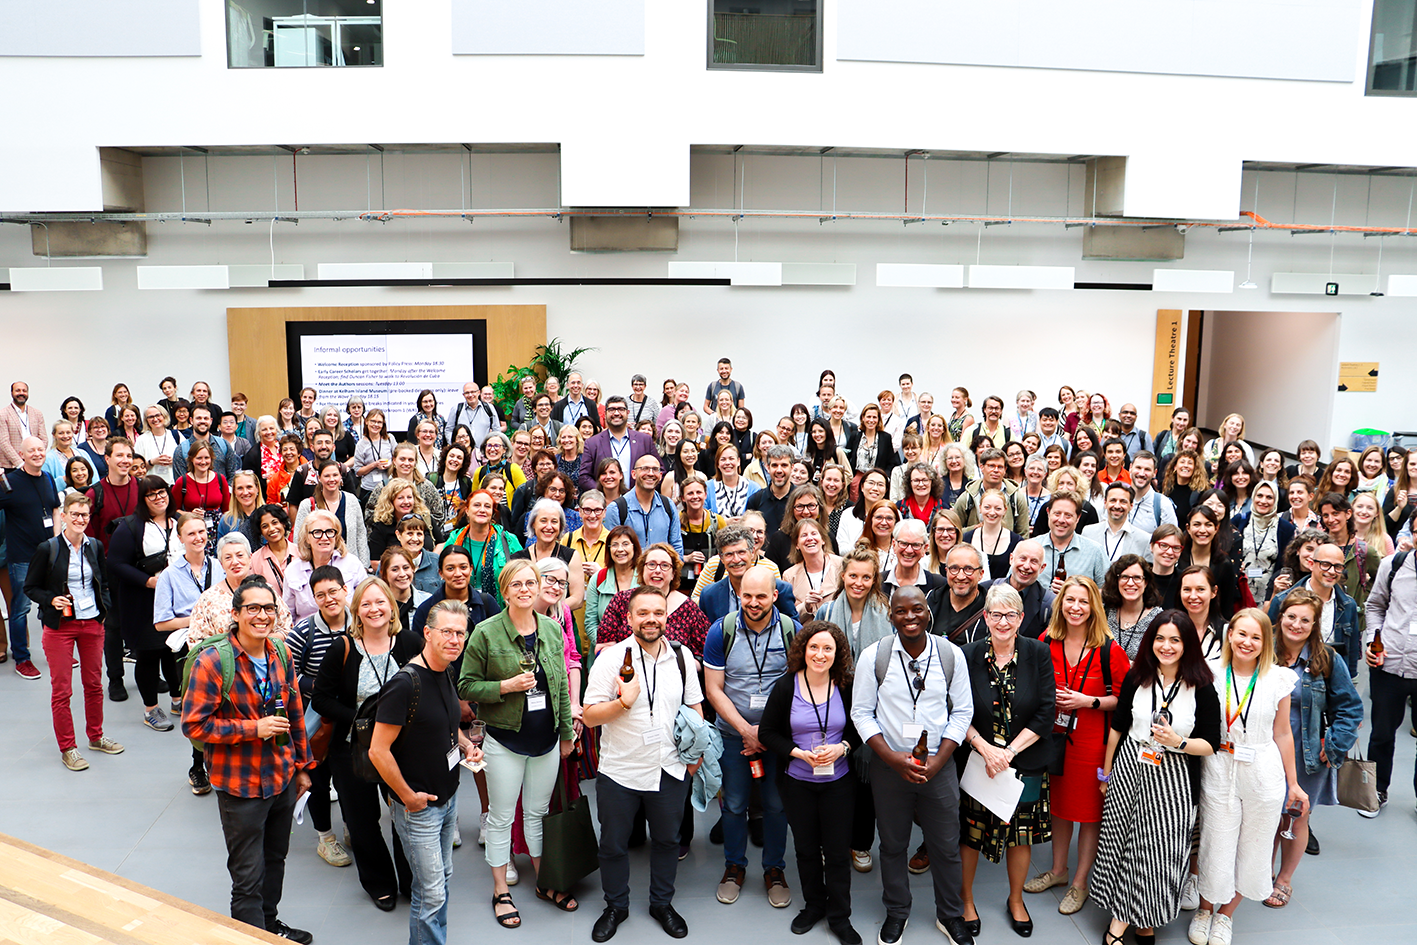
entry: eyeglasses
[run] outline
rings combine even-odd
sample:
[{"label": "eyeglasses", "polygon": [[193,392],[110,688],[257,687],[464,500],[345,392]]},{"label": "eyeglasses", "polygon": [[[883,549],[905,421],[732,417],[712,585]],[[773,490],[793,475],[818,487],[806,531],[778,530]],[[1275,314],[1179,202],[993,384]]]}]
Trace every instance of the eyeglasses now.
[{"label": "eyeglasses", "polygon": [[546,576],[548,577],[543,577],[542,582],[546,586],[557,587],[564,589],[569,586],[568,580]]},{"label": "eyeglasses", "polygon": [[510,584],[509,589],[514,591],[529,590],[536,589],[540,583],[539,581],[518,581]]},{"label": "eyeglasses", "polygon": [[1164,553],[1174,555],[1178,555],[1182,553],[1183,549],[1183,545],[1167,542],[1157,542],[1154,546],[1158,551],[1158,553]]},{"label": "eyeglasses", "polygon": [[944,568],[948,574],[952,576],[969,575],[984,570],[980,567],[959,565],[948,565]]},{"label": "eyeglasses", "polygon": [[446,638],[454,640],[464,640],[468,635],[465,630],[454,628],[429,628],[434,630]]},{"label": "eyeglasses", "polygon": [[815,501],[808,503],[803,503],[795,504],[793,508],[794,512],[799,513],[815,513],[819,507]]},{"label": "eyeglasses", "polygon": [[640,472],[657,474],[661,473],[661,468],[657,465],[650,466],[646,465],[647,466],[635,466],[633,469],[634,472]]},{"label": "eyeglasses", "polygon": [[654,561],[652,562],[646,562],[643,566],[646,571],[655,570],[653,571],[666,570],[671,570],[673,566],[671,562],[664,562]]},{"label": "eyeglasses", "polygon": [[986,611],[986,616],[998,622],[1012,622],[1021,618],[1023,614],[1013,611]]},{"label": "eyeglasses", "polygon": [[82,512],[72,511],[65,514],[72,521],[77,521],[88,520],[91,516],[89,512]]},{"label": "eyeglasses", "polygon": [[1118,577],[1118,584],[1139,585],[1144,584],[1145,580],[1145,575],[1129,575],[1123,574]]},{"label": "eyeglasses", "polygon": [[925,545],[923,542],[911,542],[896,540],[895,545],[901,550],[907,550],[920,551],[924,549]]},{"label": "eyeglasses", "polygon": [[248,604],[242,605],[241,610],[247,617],[254,617],[260,615],[275,616],[278,612],[278,608],[276,604]]},{"label": "eyeglasses", "polygon": [[1338,563],[1324,562],[1316,560],[1312,563],[1326,573],[1334,573],[1342,571],[1346,565],[1342,562]]},{"label": "eyeglasses", "polygon": [[333,539],[338,535],[337,529],[311,529],[308,533],[311,538],[320,540]]},{"label": "eyeglasses", "polygon": [[598,515],[603,515],[605,511],[604,507],[580,507],[579,511],[580,511],[583,517]]}]

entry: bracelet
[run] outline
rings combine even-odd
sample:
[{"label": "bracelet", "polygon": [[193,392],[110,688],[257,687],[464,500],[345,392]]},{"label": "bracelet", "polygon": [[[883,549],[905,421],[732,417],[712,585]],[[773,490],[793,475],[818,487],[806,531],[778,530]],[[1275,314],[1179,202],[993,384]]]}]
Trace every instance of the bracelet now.
[{"label": "bracelet", "polygon": [[1103,768],[1099,767],[1098,766],[1096,775],[1099,782],[1106,783],[1110,782],[1110,773],[1105,772]]},{"label": "bracelet", "polygon": [[619,695],[621,696],[617,696],[617,700],[622,706],[626,712],[631,711],[631,705],[624,702],[623,695]]},{"label": "bracelet", "polygon": [[1017,756],[1017,752],[1010,746],[1004,746],[1004,750],[1008,752],[1010,756],[1010,760],[1014,760]]}]

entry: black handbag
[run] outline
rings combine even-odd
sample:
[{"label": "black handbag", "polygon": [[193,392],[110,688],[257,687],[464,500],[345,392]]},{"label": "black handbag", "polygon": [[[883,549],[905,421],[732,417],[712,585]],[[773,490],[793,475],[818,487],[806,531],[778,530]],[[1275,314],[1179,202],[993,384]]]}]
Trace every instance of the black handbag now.
[{"label": "black handbag", "polygon": [[543,851],[537,883],[541,888],[565,892],[571,890],[575,884],[599,868],[598,843],[593,824],[589,800],[584,794],[571,803],[566,799],[565,764],[561,764],[557,780],[557,788],[561,810],[543,817]]}]

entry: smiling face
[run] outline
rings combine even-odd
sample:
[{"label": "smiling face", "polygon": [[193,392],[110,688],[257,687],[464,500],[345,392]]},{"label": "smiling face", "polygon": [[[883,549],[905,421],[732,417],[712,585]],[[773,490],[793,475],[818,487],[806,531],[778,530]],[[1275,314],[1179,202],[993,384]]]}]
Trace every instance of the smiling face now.
[{"label": "smiling face", "polygon": [[1118,591],[1124,601],[1133,602],[1140,600],[1143,596],[1145,589],[1145,573],[1140,564],[1132,564],[1123,571],[1118,577]]},{"label": "smiling face", "polygon": [[1218,588],[1208,582],[1204,574],[1197,572],[1182,576],[1179,594],[1181,603],[1198,627],[1203,629],[1207,621],[1210,606],[1218,592]]},{"label": "smiling face", "polygon": [[1000,526],[1004,518],[1005,512],[1005,505],[1004,500],[998,492],[989,492],[979,502],[981,519],[991,528]]},{"label": "smiling face", "polygon": [[1075,584],[1065,588],[1060,604],[1063,616],[1068,626],[1074,628],[1086,626],[1091,617],[1091,606],[1087,590],[1083,586]]},{"label": "smiling face", "polygon": [[1247,615],[1236,617],[1231,623],[1228,634],[1232,666],[1247,668],[1252,667],[1264,648],[1265,631],[1258,621]]},{"label": "smiling face", "polygon": [[868,501],[878,501],[884,498],[889,488],[884,475],[874,470],[863,477],[860,486],[860,491]]},{"label": "smiling face", "polygon": [[824,674],[830,671],[835,659],[836,645],[833,635],[828,631],[818,631],[807,642],[804,654],[806,666],[816,672]]},{"label": "smiling face", "polygon": [[1180,631],[1174,623],[1167,623],[1157,628],[1153,641],[1153,652],[1157,659],[1159,666],[1164,670],[1169,671],[1177,667],[1184,653],[1184,644]]},{"label": "smiling face", "polygon": [[493,516],[495,504],[490,494],[480,493],[471,497],[467,503],[466,510],[469,521],[480,527],[484,527],[490,524]]}]

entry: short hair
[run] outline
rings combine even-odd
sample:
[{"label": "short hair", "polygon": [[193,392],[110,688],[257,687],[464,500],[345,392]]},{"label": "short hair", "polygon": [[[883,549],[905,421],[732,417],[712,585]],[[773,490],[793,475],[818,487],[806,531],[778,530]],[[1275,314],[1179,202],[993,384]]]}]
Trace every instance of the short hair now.
[{"label": "short hair", "polygon": [[908,531],[916,531],[922,539],[928,534],[925,522],[918,519],[911,518],[907,519],[902,519],[896,523],[892,530],[892,539],[896,540],[902,537],[902,533]]},{"label": "short hair", "polygon": [[721,553],[727,546],[746,543],[751,549],[755,543],[752,533],[744,525],[727,525],[717,531],[715,544]]},{"label": "short hair", "polygon": [[1106,450],[1114,445],[1121,446],[1125,453],[1126,447],[1126,443],[1120,438],[1113,437],[1104,441],[1103,446],[1104,455]]},{"label": "short hair", "polygon": [[647,384],[647,378],[642,374],[637,373],[632,375],[630,382],[632,385],[638,383]]},{"label": "short hair", "polygon": [[1006,580],[991,583],[985,597],[984,607],[986,611],[993,605],[1001,604],[1012,607],[1021,613],[1024,609],[1022,599],[1017,590]]},{"label": "short hair", "polygon": [[641,596],[652,595],[660,597],[667,600],[666,594],[654,586],[646,584],[638,584],[630,593],[627,603],[626,611],[627,615],[633,611],[634,602]]},{"label": "short hair", "polygon": [[65,495],[63,506],[63,511],[67,514],[73,506],[80,504],[91,505],[91,501],[87,493],[74,491]]},{"label": "short hair", "polygon": [[425,620],[425,627],[430,626],[433,622],[434,615],[448,614],[464,624],[468,624],[469,614],[466,606],[462,601],[444,598],[431,606]]},{"label": "short hair", "polygon": [[317,584],[334,581],[333,582],[344,587],[345,581],[343,573],[337,568],[332,565],[325,565],[313,569],[307,585],[312,592]]},{"label": "short hair", "polygon": [[1154,544],[1165,538],[1170,537],[1178,538],[1184,543],[1185,539],[1185,535],[1176,524],[1168,523],[1161,523],[1152,532],[1150,538],[1150,543]]},{"label": "short hair", "polygon": [[1133,457],[1132,462],[1134,464],[1138,461],[1145,459],[1150,460],[1154,463],[1156,462],[1156,458],[1155,454],[1147,450],[1141,450]]},{"label": "short hair", "polygon": [[441,572],[442,567],[449,557],[459,554],[467,558],[470,564],[472,563],[472,553],[466,546],[459,544],[449,544],[440,551],[438,558],[439,571]]},{"label": "short hair", "polygon": [[529,545],[535,544],[537,540],[534,530],[534,523],[538,516],[544,512],[553,511],[559,519],[560,529],[558,537],[562,537],[568,533],[567,520],[563,506],[554,500],[543,496],[535,501],[526,517],[525,534]]},{"label": "short hair", "polygon": [[958,541],[948,549],[945,555],[946,561],[950,555],[959,550],[966,550],[973,553],[976,558],[976,567],[983,568],[985,564],[985,559],[982,551],[970,543],[962,541]]},{"label": "short hair", "polygon": [[791,462],[796,456],[796,451],[791,447],[783,444],[779,444],[770,448],[765,452],[765,458],[768,462],[785,459]]},{"label": "short hair", "polygon": [[1117,479],[1108,484],[1104,493],[1109,495],[1113,490],[1120,490],[1125,492],[1130,499],[1134,498],[1134,486],[1125,482],[1120,479]]},{"label": "short hair", "polygon": [[977,455],[977,461],[980,466],[994,460],[1003,460],[1007,464],[1007,459],[1002,450],[992,447],[981,450]]},{"label": "short hair", "polygon": [[607,407],[618,404],[619,405],[627,406],[628,402],[624,396],[616,394],[606,398],[605,405]]},{"label": "short hair", "polygon": [[1044,417],[1055,420],[1059,419],[1059,413],[1057,409],[1051,406],[1042,408],[1038,411],[1039,418],[1044,418]]},{"label": "short hair", "polygon": [[230,545],[235,545],[241,548],[249,555],[252,549],[249,540],[239,531],[231,531],[221,537],[216,543],[215,549],[216,555],[219,559],[224,548]]}]

